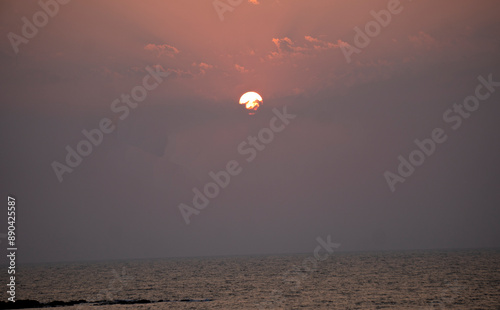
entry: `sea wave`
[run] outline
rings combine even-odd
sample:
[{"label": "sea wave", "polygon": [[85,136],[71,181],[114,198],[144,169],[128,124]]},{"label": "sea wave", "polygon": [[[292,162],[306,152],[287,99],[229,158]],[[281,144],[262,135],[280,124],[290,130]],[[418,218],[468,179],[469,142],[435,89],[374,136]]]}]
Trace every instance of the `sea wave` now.
[{"label": "sea wave", "polygon": [[0,309],[17,309],[40,308],[61,307],[65,307],[77,305],[82,304],[86,304],[94,306],[107,305],[120,305],[143,304],[159,303],[176,302],[209,302],[214,300],[212,299],[198,299],[162,300],[133,299],[132,299],[128,299],[124,300],[113,300],[91,301],[84,300],[62,301],[53,301],[44,303],[34,300],[18,300],[15,302],[8,302],[0,301]]}]

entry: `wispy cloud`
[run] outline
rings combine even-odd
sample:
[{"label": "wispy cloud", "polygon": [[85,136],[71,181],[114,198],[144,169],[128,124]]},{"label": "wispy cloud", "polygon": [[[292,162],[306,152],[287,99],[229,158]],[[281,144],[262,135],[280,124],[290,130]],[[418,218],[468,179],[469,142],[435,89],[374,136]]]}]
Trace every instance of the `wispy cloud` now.
[{"label": "wispy cloud", "polygon": [[413,46],[417,48],[429,50],[434,49],[439,49],[441,46],[440,42],[439,42],[434,38],[430,35],[422,31],[421,31],[416,35],[411,35],[408,37]]},{"label": "wispy cloud", "polygon": [[214,67],[213,65],[202,62],[198,63],[200,64],[194,63],[193,62],[192,66],[195,67],[199,68],[201,76],[202,75],[206,74],[207,71],[213,69]]},{"label": "wispy cloud", "polygon": [[304,36],[305,41],[300,45],[296,45],[294,41],[288,37],[280,38],[273,38],[272,41],[275,45],[278,51],[272,51],[268,56],[269,59],[278,58],[282,58],[285,56],[299,56],[307,54],[313,55],[313,51],[325,50],[338,48],[347,43],[340,40],[335,43],[330,42],[321,40],[317,38],[310,36]]},{"label": "wispy cloud", "polygon": [[342,46],[344,46],[349,43],[347,43],[342,41],[343,40],[338,40],[337,43],[333,43],[321,40],[317,38],[315,38],[311,36],[305,36],[305,40],[313,44],[314,49],[319,50],[338,48]]},{"label": "wispy cloud", "polygon": [[235,68],[238,72],[243,73],[247,73],[250,71],[246,69],[244,69],[246,68],[237,64],[235,64]]},{"label": "wispy cloud", "polygon": [[168,45],[169,44],[160,44],[162,45],[156,44],[148,44],[143,48],[148,51],[156,52],[158,57],[163,56],[161,55],[166,55],[170,57],[173,57],[180,52],[176,47]]}]

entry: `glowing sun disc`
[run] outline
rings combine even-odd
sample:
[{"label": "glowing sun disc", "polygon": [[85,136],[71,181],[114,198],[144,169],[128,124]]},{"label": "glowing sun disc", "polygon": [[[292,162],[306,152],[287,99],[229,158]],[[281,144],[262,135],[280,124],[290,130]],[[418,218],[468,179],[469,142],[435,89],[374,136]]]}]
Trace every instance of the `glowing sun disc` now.
[{"label": "glowing sun disc", "polygon": [[263,101],[261,96],[258,93],[254,92],[247,92],[241,96],[240,101],[239,99],[239,104],[244,104],[246,109],[248,110],[250,115],[256,114],[255,113],[255,111],[259,108]]}]

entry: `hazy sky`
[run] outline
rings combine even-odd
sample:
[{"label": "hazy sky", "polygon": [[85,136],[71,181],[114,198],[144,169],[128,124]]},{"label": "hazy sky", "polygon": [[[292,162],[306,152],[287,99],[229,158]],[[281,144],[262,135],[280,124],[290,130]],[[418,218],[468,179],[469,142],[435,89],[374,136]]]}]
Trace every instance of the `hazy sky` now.
[{"label": "hazy sky", "polygon": [[[261,0],[257,1],[197,0],[167,1],[72,1],[66,4],[43,0],[51,16],[43,12],[38,1],[0,1],[1,200],[6,199],[0,216],[2,233],[7,231],[6,196],[11,193],[17,197],[18,260],[22,262],[240,254],[312,252],[317,236],[329,236],[345,250],[371,250],[487,247],[500,247],[500,145],[499,141],[500,89],[493,81],[500,81],[500,3],[496,1],[402,1]],[[188,226],[179,209],[181,203],[193,208],[193,187],[202,190],[212,179],[208,173],[223,170],[233,160],[241,170],[199,214],[190,216]],[[87,137],[81,131],[99,128],[101,121],[113,128],[81,163],[58,179],[52,163],[66,164],[67,146],[74,148]],[[428,142],[437,127],[441,143],[426,143],[430,155],[402,182],[394,181],[393,192],[384,174],[388,171],[401,180],[399,157],[420,161],[416,139]],[[275,127],[287,123],[249,162],[249,136],[265,137],[276,110],[295,115],[294,119],[273,121]],[[265,101],[256,115],[248,116],[238,105],[239,96],[248,91],[257,91]],[[135,96],[151,70],[161,72],[147,79],[151,89],[142,102],[123,103],[122,94]],[[363,39],[355,27],[372,34]],[[461,108],[465,98],[470,110]]]}]

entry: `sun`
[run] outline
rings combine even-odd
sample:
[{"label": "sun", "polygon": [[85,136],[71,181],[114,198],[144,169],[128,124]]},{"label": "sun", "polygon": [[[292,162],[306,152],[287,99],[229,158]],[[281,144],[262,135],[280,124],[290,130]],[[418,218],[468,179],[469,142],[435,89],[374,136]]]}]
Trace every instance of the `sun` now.
[{"label": "sun", "polygon": [[241,105],[245,105],[246,110],[247,110],[249,115],[254,115],[259,108],[262,104],[263,102],[262,98],[258,93],[254,92],[248,92],[244,94],[240,97],[239,104]]}]

